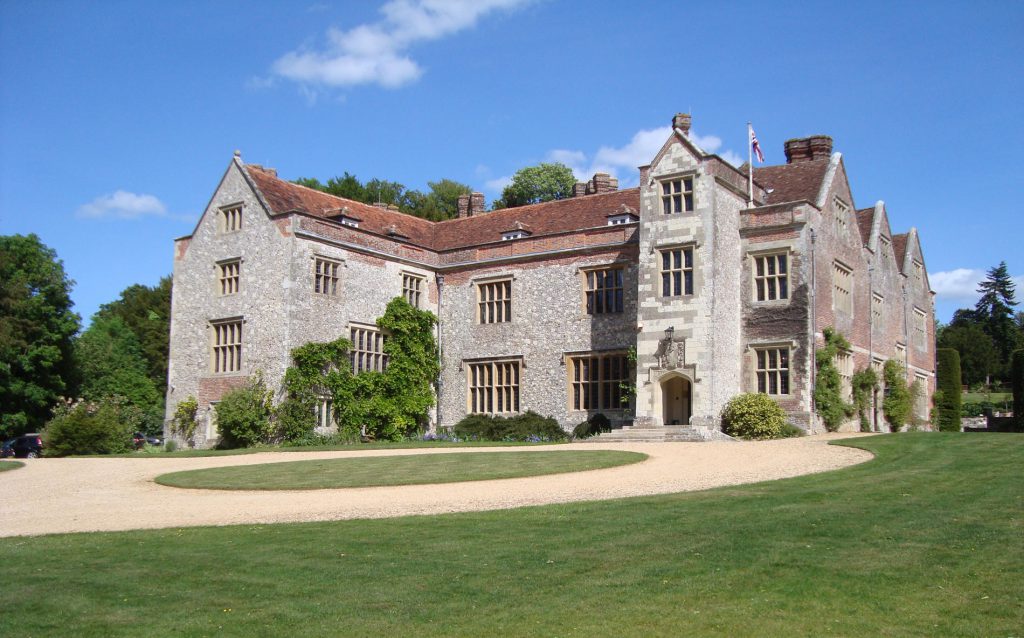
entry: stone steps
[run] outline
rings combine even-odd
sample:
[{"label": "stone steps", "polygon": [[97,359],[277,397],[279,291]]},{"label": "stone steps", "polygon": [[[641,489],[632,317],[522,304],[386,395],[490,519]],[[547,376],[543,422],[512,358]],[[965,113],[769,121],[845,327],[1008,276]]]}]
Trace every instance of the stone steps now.
[{"label": "stone steps", "polygon": [[694,442],[717,441],[734,441],[735,439],[717,430],[713,430],[704,426],[625,426],[620,429],[613,430],[588,439],[588,441],[600,443],[611,442]]}]

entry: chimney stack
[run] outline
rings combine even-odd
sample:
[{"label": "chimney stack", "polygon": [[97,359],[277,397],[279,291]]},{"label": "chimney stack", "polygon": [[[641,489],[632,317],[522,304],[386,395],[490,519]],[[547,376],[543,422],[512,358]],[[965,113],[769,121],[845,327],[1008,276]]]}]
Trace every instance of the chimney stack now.
[{"label": "chimney stack", "polygon": [[691,115],[684,113],[678,113],[673,117],[672,124],[673,128],[681,130],[688,137],[691,126]]},{"label": "chimney stack", "polygon": [[463,194],[458,197],[457,206],[458,211],[457,216],[459,218],[464,218],[469,216],[470,202],[470,194]]},{"label": "chimney stack", "polygon": [[616,191],[618,188],[618,183],[617,178],[613,178],[607,173],[595,173],[587,186],[587,194],[599,194]]},{"label": "chimney stack", "polygon": [[485,198],[483,194],[478,192],[460,195],[457,201],[458,218],[465,218],[485,212]]},{"label": "chimney stack", "polygon": [[816,135],[805,138],[790,139],[785,142],[784,149],[788,164],[831,158],[833,139],[825,135]]},{"label": "chimney stack", "polygon": [[579,197],[587,195],[587,190],[588,184],[584,182],[577,182],[573,188],[573,197]]}]

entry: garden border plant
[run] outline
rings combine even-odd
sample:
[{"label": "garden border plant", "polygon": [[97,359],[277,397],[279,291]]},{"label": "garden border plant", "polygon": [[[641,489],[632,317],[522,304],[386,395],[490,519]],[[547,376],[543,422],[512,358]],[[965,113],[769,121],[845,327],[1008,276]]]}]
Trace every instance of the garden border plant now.
[{"label": "garden border plant", "polygon": [[827,430],[831,432],[837,431],[845,419],[854,414],[854,405],[846,402],[842,396],[842,380],[834,361],[838,353],[850,351],[850,344],[843,335],[830,327],[823,329],[824,345],[814,354],[818,372],[815,383],[814,394],[815,407]]}]

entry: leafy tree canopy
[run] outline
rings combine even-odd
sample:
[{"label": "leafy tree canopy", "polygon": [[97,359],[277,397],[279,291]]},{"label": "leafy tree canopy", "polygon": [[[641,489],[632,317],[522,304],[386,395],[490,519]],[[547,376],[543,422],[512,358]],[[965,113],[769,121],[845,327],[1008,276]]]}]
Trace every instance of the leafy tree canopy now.
[{"label": "leafy tree canopy", "polygon": [[994,373],[999,365],[999,356],[992,338],[977,323],[959,322],[943,328],[939,334],[937,347],[955,349],[959,354],[963,384],[974,385],[986,382],[990,375]]},{"label": "leafy tree canopy", "polygon": [[142,353],[142,349],[136,336],[119,316],[97,316],[87,330],[75,342],[75,354],[81,376],[80,395],[86,399],[95,401],[112,396],[123,396],[128,403],[144,410],[159,411],[163,402],[155,384],[147,375],[148,363]]},{"label": "leafy tree canopy", "polygon": [[35,234],[26,235],[0,236],[0,436],[5,437],[40,428],[49,417],[51,409],[61,395],[68,395],[74,390],[72,340],[80,325],[80,317],[71,310],[73,303],[69,297],[73,282],[65,274],[62,263],[54,251],[43,244]]},{"label": "leafy tree canopy", "polygon": [[369,204],[381,203],[397,206],[400,212],[429,220],[436,221],[453,218],[457,215],[457,201],[459,196],[471,192],[471,187],[446,178],[436,182],[427,182],[430,189],[427,193],[417,190],[409,189],[397,182],[374,178],[364,183],[355,176],[345,172],[343,176],[331,178],[325,184],[314,178],[299,178],[294,183],[345,198]]},{"label": "leafy tree canopy", "polygon": [[[982,295],[973,309],[961,309],[956,311],[950,324],[939,337],[941,346],[955,348],[960,355],[964,381],[971,384],[985,380],[985,374],[1000,381],[1008,378],[1011,352],[1024,344],[1024,323],[1019,316],[1015,317],[1013,309],[1018,303],[1015,297],[1015,286],[1004,261],[989,270],[986,279],[979,283],[978,291]],[[990,340],[968,341],[968,333],[972,339],[977,339],[979,332],[988,336]],[[994,352],[994,359],[989,363],[989,341]],[[986,371],[982,375],[979,371],[982,366]]]},{"label": "leafy tree canopy", "polygon": [[169,348],[170,315],[172,280],[170,276],[165,276],[153,287],[135,284],[122,291],[119,299],[101,306],[93,321],[116,317],[121,319],[136,337],[146,364],[146,374],[153,384],[160,396],[166,395],[167,372]]},{"label": "leafy tree canopy", "polygon": [[576,180],[570,168],[562,163],[541,163],[541,164],[521,169],[515,173],[510,184],[503,189],[502,197],[493,203],[495,209],[528,205],[571,197]]}]

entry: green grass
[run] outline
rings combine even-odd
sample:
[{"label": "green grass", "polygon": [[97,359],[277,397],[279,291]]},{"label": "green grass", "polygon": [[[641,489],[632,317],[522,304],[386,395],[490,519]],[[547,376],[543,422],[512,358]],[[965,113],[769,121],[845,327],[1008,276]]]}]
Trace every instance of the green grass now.
[{"label": "green grass", "polygon": [[684,494],[468,514],[343,522],[222,527],[1,539],[0,635],[147,636],[276,635],[450,636],[1022,636],[1024,625],[1024,487],[1024,435],[908,433],[857,439],[849,443],[876,453],[873,461],[839,471],[773,482]]},{"label": "green grass", "polygon": [[1012,393],[1006,392],[993,392],[989,393],[981,392],[968,392],[962,394],[962,402],[981,402],[988,401],[994,404],[1008,402],[1012,403]]},{"label": "green grass", "polygon": [[633,452],[592,450],[588,451],[499,452],[470,452],[454,454],[422,454],[399,456],[313,460],[203,469],[164,474],[155,479],[157,483],[174,487],[208,489],[245,490],[290,490],[384,486],[443,483],[512,478],[599,469],[643,461],[648,455]]},{"label": "green grass", "polygon": [[16,469],[24,466],[24,463],[20,461],[4,460],[0,462],[0,472],[8,471]]},{"label": "green grass", "polygon": [[364,443],[344,443],[302,446],[270,445],[246,448],[228,449],[197,449],[179,448],[173,452],[159,451],[149,446],[145,449],[122,454],[102,455],[106,457],[163,457],[167,458],[188,457],[227,456],[261,453],[327,451],[381,450],[396,449],[429,449],[459,447],[500,447],[557,445],[550,443],[472,441],[457,442],[446,441],[388,441]]}]

